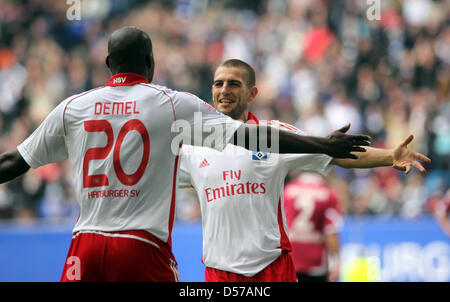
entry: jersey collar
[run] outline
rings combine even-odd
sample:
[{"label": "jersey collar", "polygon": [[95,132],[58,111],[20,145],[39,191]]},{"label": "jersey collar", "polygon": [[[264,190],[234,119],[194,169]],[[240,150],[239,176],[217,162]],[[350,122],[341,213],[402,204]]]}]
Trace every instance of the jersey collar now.
[{"label": "jersey collar", "polygon": [[147,79],[141,75],[134,73],[120,73],[114,75],[110,78],[108,84],[107,82],[106,86],[121,86],[134,85],[140,83],[149,83]]},{"label": "jersey collar", "polygon": [[259,124],[259,121],[255,115],[249,111],[248,116],[248,118],[247,123],[252,124]]}]

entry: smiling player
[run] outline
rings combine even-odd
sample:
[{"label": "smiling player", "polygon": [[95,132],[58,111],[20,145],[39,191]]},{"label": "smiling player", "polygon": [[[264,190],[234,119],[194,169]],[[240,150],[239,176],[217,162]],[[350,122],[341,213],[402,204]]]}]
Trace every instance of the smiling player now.
[{"label": "smiling player", "polygon": [[[171,151],[171,145],[177,134],[171,131],[173,126],[183,122],[193,128],[198,123],[207,123],[225,130],[214,134],[215,149],[221,150],[235,136],[235,131],[243,124],[220,113],[195,96],[152,84],[154,63],[151,39],[147,34],[135,27],[124,27],[113,32],[109,40],[106,63],[113,76],[106,85],[70,97],[59,104],[36,130],[16,149],[0,154],[0,182],[8,181],[24,173],[29,169],[64,160],[69,160],[77,200],[80,206],[80,215],[73,230],[73,236],[61,281],[178,281],[177,264],[171,250],[171,236],[174,223],[178,154]],[[280,132],[280,152],[323,152],[345,157],[351,156],[350,151],[360,150],[359,145],[368,145],[366,136],[345,135],[341,133],[327,139],[295,135]],[[196,143],[194,137],[184,136],[183,143]],[[201,127],[201,135],[210,135],[208,128]],[[201,120],[194,120],[196,111],[201,113]]]},{"label": "smiling player", "polygon": [[[289,240],[283,203],[283,190],[284,180],[289,170],[297,169],[327,174],[330,170],[333,164],[348,168],[365,168],[381,166],[391,166],[409,173],[413,166],[422,172],[426,171],[417,159],[429,162],[429,158],[406,148],[413,138],[411,134],[397,149],[390,150],[365,147],[366,152],[357,152],[359,159],[338,159],[322,154],[277,154],[261,152],[250,152],[242,147],[228,144],[222,152],[205,147],[182,146],[181,157],[179,187],[194,187],[200,202],[203,236],[203,262],[206,266],[205,281],[297,281],[297,275],[290,255],[291,247]],[[279,128],[302,135],[301,131],[290,125],[275,121],[260,121],[248,109],[249,103],[255,100],[258,90],[255,84],[255,73],[252,67],[240,60],[232,59],[224,62],[216,70],[212,87],[212,92],[215,108],[233,118],[251,124],[277,125]],[[335,132],[346,132],[350,124]]]}]

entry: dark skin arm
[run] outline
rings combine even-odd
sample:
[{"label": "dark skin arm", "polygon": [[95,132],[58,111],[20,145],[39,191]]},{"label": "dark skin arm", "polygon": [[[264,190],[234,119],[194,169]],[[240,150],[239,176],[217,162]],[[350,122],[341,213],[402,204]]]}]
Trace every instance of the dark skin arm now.
[{"label": "dark skin arm", "polygon": [[[275,153],[323,153],[335,158],[348,158],[357,159],[358,157],[350,152],[365,152],[366,150],[360,146],[370,146],[370,137],[363,135],[348,135],[344,133],[350,128],[350,123],[344,127],[334,132],[327,137],[319,137],[299,135],[288,131],[279,130],[279,146]],[[246,124],[241,126],[235,134],[232,143],[250,150],[255,151],[274,152],[272,148],[264,147],[268,144],[259,144],[259,146],[253,146],[249,143],[250,139],[256,135],[259,143],[266,135],[266,141],[271,141],[271,132],[268,128],[250,124]],[[264,132],[264,136],[260,134]]]},{"label": "dark skin arm", "polygon": [[[345,127],[334,132],[326,138],[309,136],[304,136],[281,130],[279,132],[279,153],[323,153],[336,158],[358,158],[349,152],[365,152],[365,150],[359,146],[368,146],[370,137],[363,135],[346,135],[345,133],[351,125]],[[9,181],[27,172],[30,168],[16,148],[0,154],[0,184]],[[241,133],[245,133],[245,141],[243,144],[239,143],[237,131],[234,136],[234,143],[252,150],[248,140],[254,132],[253,131],[257,132],[258,142],[261,137],[258,130],[267,132],[267,140],[270,141],[271,137],[271,132],[266,128],[261,128],[256,125],[248,125]],[[264,151],[274,151],[263,147],[256,150]]]},{"label": "dark skin arm", "polygon": [[27,172],[31,168],[25,161],[17,149],[14,149],[0,154],[0,184],[11,180]]}]

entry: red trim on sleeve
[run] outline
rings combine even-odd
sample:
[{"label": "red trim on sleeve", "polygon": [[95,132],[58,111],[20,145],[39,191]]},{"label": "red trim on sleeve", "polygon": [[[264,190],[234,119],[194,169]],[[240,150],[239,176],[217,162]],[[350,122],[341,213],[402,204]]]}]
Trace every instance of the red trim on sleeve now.
[{"label": "red trim on sleeve", "polygon": [[277,121],[272,120],[267,122],[268,125],[272,125],[282,127],[292,131],[297,131],[299,132],[300,130],[294,126],[289,124],[278,121]]},{"label": "red trim on sleeve", "polygon": [[280,123],[280,126],[285,128],[289,130],[296,131],[300,131],[300,130],[293,126],[285,123]]}]

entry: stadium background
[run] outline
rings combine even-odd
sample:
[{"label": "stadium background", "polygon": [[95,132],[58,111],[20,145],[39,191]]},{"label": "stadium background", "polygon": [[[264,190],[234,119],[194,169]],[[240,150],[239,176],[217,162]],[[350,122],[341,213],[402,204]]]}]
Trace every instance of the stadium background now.
[{"label": "stadium background", "polygon": [[[441,0],[389,0],[371,1],[349,0],[288,0],[242,1],[186,0],[158,1],[81,0],[80,20],[68,20],[68,10],[78,1],[47,0],[12,1],[0,0],[0,151],[4,152],[20,144],[59,102],[69,96],[106,83],[110,75],[105,65],[107,38],[112,31],[123,25],[135,25],[149,33],[152,39],[156,63],[154,83],[196,94],[211,103],[210,89],[215,67],[226,58],[240,58],[250,63],[256,70],[259,96],[250,109],[261,119],[275,119],[292,124],[313,135],[325,135],[349,121],[353,123],[350,132],[371,134],[374,146],[391,148],[410,133],[416,134],[411,147],[433,159],[425,175],[414,172],[407,177],[389,167],[371,170],[348,170],[336,168],[327,180],[337,191],[347,220],[343,232],[342,258],[349,263],[362,256],[377,264],[378,281],[450,281],[450,250],[448,238],[442,233],[432,215],[437,204],[443,201],[450,185],[450,1]],[[79,213],[71,186],[71,179],[67,162],[42,167],[0,187],[0,281],[58,281],[70,240],[70,231]],[[201,235],[199,225],[199,209],[191,191],[180,191],[178,195],[177,222],[174,233],[174,249],[179,262],[182,281],[201,281]],[[380,20],[369,20],[367,14],[372,4],[380,3]],[[181,248],[189,251],[187,256],[180,252]]]}]

